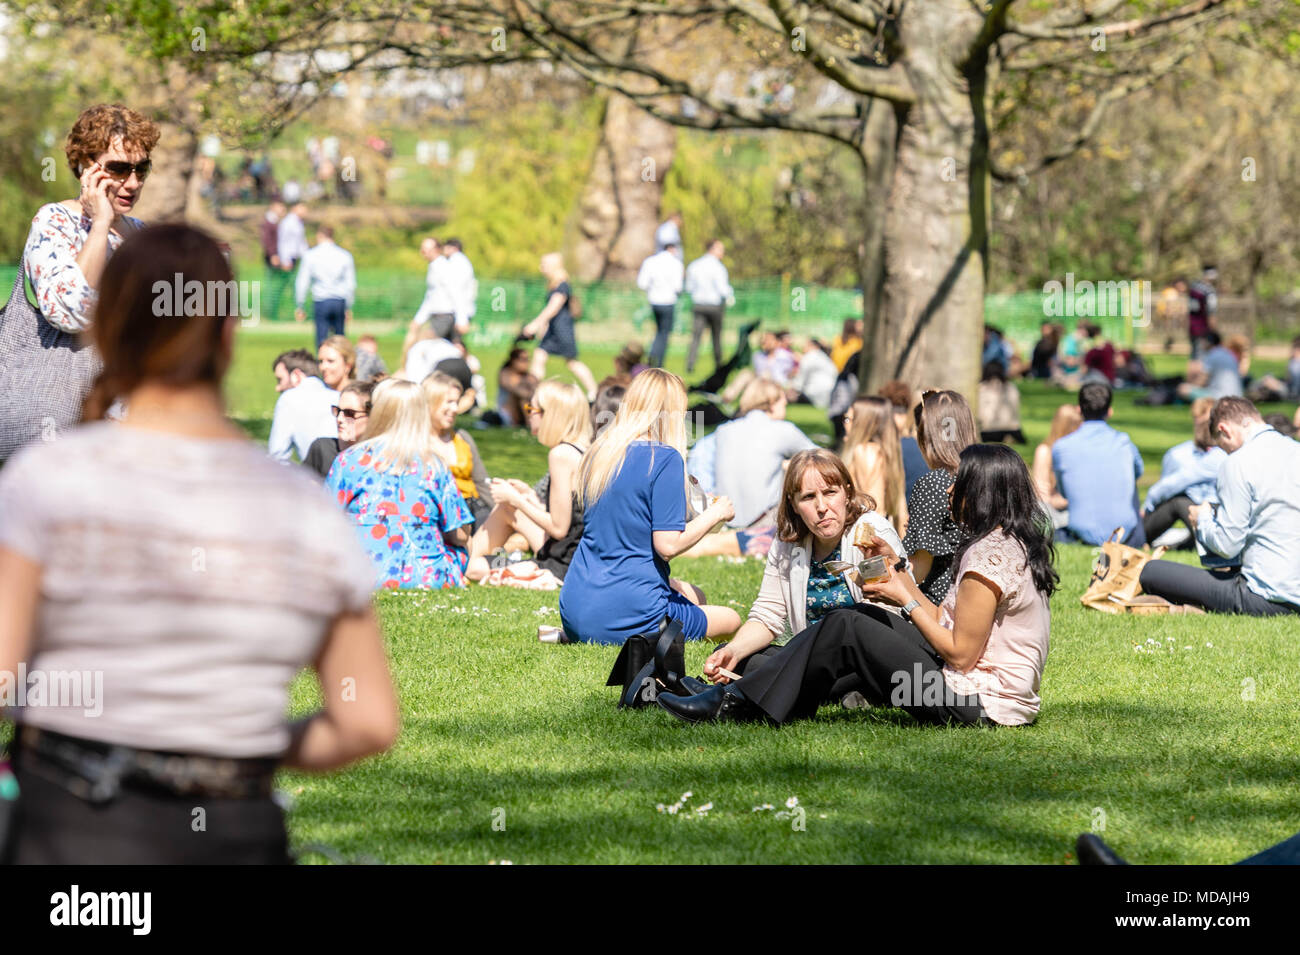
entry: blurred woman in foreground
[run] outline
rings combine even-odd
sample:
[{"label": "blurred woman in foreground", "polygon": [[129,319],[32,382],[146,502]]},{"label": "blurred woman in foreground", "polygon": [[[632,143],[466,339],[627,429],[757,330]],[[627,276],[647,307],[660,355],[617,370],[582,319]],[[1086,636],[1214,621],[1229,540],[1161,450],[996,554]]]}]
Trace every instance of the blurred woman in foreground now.
[{"label": "blurred woman in foreground", "polygon": [[[48,699],[16,709],[13,760],[20,791],[8,859],[21,863],[272,863],[289,861],[283,815],[271,796],[275,769],[329,770],[391,746],[399,718],[363,556],[347,526],[306,472],[277,465],[226,418],[220,386],[230,365],[237,315],[177,315],[160,322],[153,312],[155,282],[225,283],[234,277],[213,239],[185,225],[163,225],[128,236],[104,269],[92,330],[105,365],[86,403],[87,424],[16,455],[0,475],[0,672],[37,671],[82,681],[80,707]],[[286,718],[289,684],[303,666],[314,665],[323,691],[324,710],[291,723]],[[116,399],[127,399],[122,421],[98,421]],[[208,811],[205,832],[191,829],[196,804]],[[356,698],[345,703],[336,688],[352,679]]]}]

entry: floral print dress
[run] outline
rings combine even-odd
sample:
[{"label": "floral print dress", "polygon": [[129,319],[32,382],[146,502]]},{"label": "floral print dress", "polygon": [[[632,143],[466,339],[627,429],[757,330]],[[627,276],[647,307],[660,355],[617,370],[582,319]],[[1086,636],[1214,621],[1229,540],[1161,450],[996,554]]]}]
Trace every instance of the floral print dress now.
[{"label": "floral print dress", "polygon": [[333,461],[324,485],[353,524],[371,562],[375,576],[375,589],[440,589],[461,586],[469,555],[465,549],[446,544],[442,533],[471,523],[473,519],[447,467],[434,456],[428,464],[417,459],[402,474],[379,470],[375,441],[366,441],[345,450]]}]

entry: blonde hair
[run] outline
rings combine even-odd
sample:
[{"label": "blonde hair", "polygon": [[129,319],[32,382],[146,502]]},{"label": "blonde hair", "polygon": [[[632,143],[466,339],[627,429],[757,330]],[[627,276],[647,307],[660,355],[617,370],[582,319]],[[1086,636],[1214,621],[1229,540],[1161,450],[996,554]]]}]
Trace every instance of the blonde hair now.
[{"label": "blonde hair", "polygon": [[650,368],[642,372],[633,379],[611,424],[603,431],[583,457],[578,474],[578,484],[582,489],[586,507],[590,507],[606,490],[621,470],[629,445],[636,440],[645,439],[670,446],[680,454],[683,461],[683,486],[685,490],[686,427],[687,393],[684,383],[675,375],[660,368]]},{"label": "blonde hair", "polygon": [[[337,334],[329,337],[322,341],[320,348],[329,347],[335,350],[343,358],[347,371],[347,380],[355,378],[356,358],[356,349],[352,342],[344,335]],[[319,347],[316,353],[319,354]]]},{"label": "blonde hair", "polygon": [[[435,371],[424,378],[419,384],[429,403],[430,421],[434,420],[440,408],[446,400],[448,393],[454,389],[459,394],[464,392],[460,382],[448,374]],[[436,421],[433,425],[433,431],[437,433]],[[452,431],[456,429],[453,424]]]},{"label": "blonde hair", "polygon": [[413,462],[430,460],[431,419],[428,398],[419,384],[389,377],[377,385],[373,393],[366,431],[361,442],[376,461],[376,470],[385,471],[405,472]]},{"label": "blonde hair", "polygon": [[532,396],[531,403],[543,411],[537,434],[538,440],[547,447],[553,447],[565,442],[586,445],[591,442],[593,433],[589,406],[583,392],[577,385],[548,378],[540,383]]},{"label": "blonde hair", "polygon": [[739,415],[743,416],[754,410],[761,410],[768,411],[781,399],[785,397],[785,391],[773,381],[763,378],[756,378],[748,384],[742,392],[739,401],[738,409]]},{"label": "blonde hair", "polygon": [[1082,424],[1082,416],[1077,406],[1072,404],[1062,404],[1055,412],[1052,419],[1046,444],[1049,448],[1059,439],[1075,431]]},{"label": "blonde hair", "polygon": [[844,457],[858,490],[865,493],[869,484],[868,475],[861,472],[858,464],[859,456],[854,453],[858,448],[873,443],[879,448],[884,476],[884,499],[881,503],[883,513],[895,524],[900,524],[905,505],[905,485],[901,446],[895,423],[892,402],[882,397],[860,397],[852,404],[853,422],[844,442]]},{"label": "blonde hair", "polygon": [[539,265],[539,270],[547,280],[551,289],[568,280],[569,276],[564,265],[562,254],[558,252],[552,252],[542,256]]}]

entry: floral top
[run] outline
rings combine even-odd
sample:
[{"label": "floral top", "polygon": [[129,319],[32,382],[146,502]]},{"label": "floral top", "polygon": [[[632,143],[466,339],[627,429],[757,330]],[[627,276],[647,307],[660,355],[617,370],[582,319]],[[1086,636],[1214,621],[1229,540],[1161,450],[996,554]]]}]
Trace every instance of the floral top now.
[{"label": "floral top", "polygon": [[376,589],[420,588],[437,589],[461,586],[468,561],[467,550],[447,544],[442,535],[474,520],[446,466],[434,456],[429,463],[416,460],[401,474],[378,470],[375,439],[356,444],[338,455],[327,474],[325,486],[347,514],[372,562]]},{"label": "floral top", "polygon": [[810,562],[807,590],[807,624],[815,623],[833,610],[855,606],[856,601],[843,575],[831,573],[825,566],[825,561],[840,560],[841,547],[837,546],[834,551],[822,561],[814,559]]},{"label": "floral top", "polygon": [[[79,216],[61,203],[50,203],[40,208],[34,218],[24,251],[25,270],[34,290],[41,314],[47,322],[65,332],[75,333],[88,328],[97,296],[95,291],[87,282],[75,260],[90,234],[92,219],[84,213]],[[110,231],[108,239],[110,253],[119,247],[124,237]],[[133,230],[143,228],[144,224],[139,219],[124,217]]]},{"label": "floral top", "polygon": [[1049,647],[1050,615],[1048,597],[1036,588],[1023,546],[998,528],[970,545],[956,569],[954,582],[941,606],[941,623],[948,629],[953,628],[959,584],[965,576],[972,573],[994,584],[1000,591],[990,635],[980,658],[971,670],[962,673],[947,665],[942,672],[947,686],[961,695],[979,694],[981,704],[991,721],[1004,725],[1033,723],[1040,707],[1039,687]]}]

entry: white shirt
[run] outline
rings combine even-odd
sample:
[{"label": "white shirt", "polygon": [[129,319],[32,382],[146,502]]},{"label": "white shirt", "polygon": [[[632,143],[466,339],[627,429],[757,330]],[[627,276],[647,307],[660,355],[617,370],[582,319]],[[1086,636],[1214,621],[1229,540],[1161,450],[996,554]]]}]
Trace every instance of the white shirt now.
[{"label": "white shirt", "polygon": [[318,302],[333,299],[344,299],[348,308],[352,307],[356,289],[356,276],[353,255],[330,240],[323,240],[309,250],[303,258],[295,282],[296,304],[300,309],[304,303],[309,289],[312,300]]},{"label": "white shirt", "polygon": [[463,333],[468,330],[470,320],[475,315],[478,285],[472,264],[466,255],[460,250],[447,257],[444,273],[455,308],[454,312],[458,329]]},{"label": "white shirt", "polygon": [[337,437],[337,422],[329,409],[338,402],[338,392],[326,387],[321,379],[313,376],[303,379],[300,385],[282,392],[276,402],[268,445],[270,456],[281,461],[290,461],[290,451],[296,448],[300,461],[305,461],[311,444],[318,437]]},{"label": "white shirt", "polygon": [[707,253],[688,265],[685,274],[685,291],[692,296],[693,303],[697,305],[716,306],[730,302],[734,297],[734,292],[729,282],[728,272],[721,260]]},{"label": "white shirt", "polygon": [[439,254],[430,263],[426,272],[426,294],[413,320],[418,324],[423,324],[434,314],[455,314],[456,304],[452,296],[450,277],[447,272],[447,259]]},{"label": "white shirt", "polygon": [[828,355],[816,347],[809,347],[802,356],[797,370],[791,381],[791,386],[804,394],[818,408],[825,409],[829,407],[830,399],[839,375],[838,369]]},{"label": "white shirt", "polygon": [[306,239],[304,223],[300,217],[290,211],[277,224],[277,236],[278,256],[283,267],[291,267],[304,257],[309,250]]},{"label": "white shirt", "polygon": [[684,278],[684,269],[680,260],[670,252],[665,250],[645,259],[640,268],[637,279],[637,286],[645,291],[650,304],[654,306],[662,306],[675,305],[683,286]]},{"label": "white shirt", "polygon": [[442,338],[421,340],[412,346],[407,356],[403,377],[417,383],[432,373],[439,363],[449,358],[463,358],[460,351],[452,342]]}]

